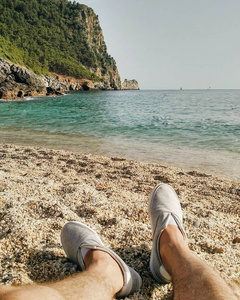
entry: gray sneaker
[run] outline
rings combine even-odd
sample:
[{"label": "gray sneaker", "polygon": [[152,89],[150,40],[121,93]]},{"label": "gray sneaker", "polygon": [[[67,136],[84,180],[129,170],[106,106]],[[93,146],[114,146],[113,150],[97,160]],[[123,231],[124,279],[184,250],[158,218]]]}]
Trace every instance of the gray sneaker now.
[{"label": "gray sneaker", "polygon": [[124,282],[123,287],[116,295],[118,297],[124,297],[134,293],[140,290],[142,284],[142,280],[139,274],[133,269],[125,264],[125,262],[114,252],[108,248],[105,247],[96,232],[84,224],[77,222],[72,221],[65,224],[62,230],[61,235],[61,240],[63,248],[68,258],[80,266],[81,270],[85,270],[86,268],[81,251],[81,248],[85,248],[99,250],[106,252],[113,257],[119,265],[123,274],[123,278]]},{"label": "gray sneaker", "polygon": [[170,274],[166,270],[163,265],[160,254],[159,243],[160,237],[163,231],[168,225],[171,218],[172,217],[176,223],[176,224],[182,233],[185,240],[188,239],[182,225],[182,212],[179,199],[176,193],[173,188],[166,184],[160,184],[156,186],[151,195],[149,203],[149,214],[153,235],[153,245],[151,253],[150,262],[150,269],[152,273],[154,278],[160,283],[168,283],[172,281]]}]

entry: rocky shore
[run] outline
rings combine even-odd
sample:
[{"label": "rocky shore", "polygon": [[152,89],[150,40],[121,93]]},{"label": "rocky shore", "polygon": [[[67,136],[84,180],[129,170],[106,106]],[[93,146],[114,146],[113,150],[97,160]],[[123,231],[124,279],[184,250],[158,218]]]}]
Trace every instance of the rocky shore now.
[{"label": "rocky shore", "polygon": [[[17,100],[35,96],[56,96],[64,94],[65,91],[84,90],[112,90],[117,89],[116,86],[112,86],[109,81],[102,81],[94,82],[90,80],[84,79],[78,79],[68,76],[61,75],[57,74],[52,74],[51,76],[45,75],[40,76],[28,69],[19,65],[14,64],[0,57],[0,99],[7,100]],[[136,80],[125,80],[122,85],[121,89],[140,89]]]},{"label": "rocky shore", "polygon": [[149,195],[156,184],[163,182],[172,185],[179,196],[184,214],[184,222],[188,237],[189,246],[197,255],[220,273],[239,295],[240,275],[240,229],[239,225],[240,201],[239,182],[226,180],[193,171],[187,172],[181,169],[165,167],[157,164],[146,164],[115,157],[106,157],[33,147],[0,144],[0,270],[0,279],[2,284],[27,284],[61,279],[78,271],[76,266],[66,258],[60,243],[60,232],[63,225],[70,220],[82,221],[97,231],[106,245],[114,249],[117,253],[140,273],[143,279],[143,287],[141,292],[125,299],[172,299],[172,284],[158,285],[151,276],[148,267],[151,248],[151,231],[147,211]]},{"label": "rocky shore", "polygon": [[17,100],[22,99],[27,97],[38,96],[55,96],[62,95],[65,91],[74,90],[83,90],[96,89],[107,90],[114,89],[109,86],[107,82],[93,82],[89,80],[85,79],[77,79],[67,76],[63,76],[56,74],[51,75],[53,76],[38,76],[33,72],[26,68],[19,65],[14,64],[4,59],[0,58],[0,99],[9,100]]}]

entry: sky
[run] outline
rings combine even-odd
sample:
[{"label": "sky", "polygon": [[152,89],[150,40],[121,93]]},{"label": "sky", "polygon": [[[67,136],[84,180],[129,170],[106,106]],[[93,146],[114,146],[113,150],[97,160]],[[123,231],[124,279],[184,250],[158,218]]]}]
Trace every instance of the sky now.
[{"label": "sky", "polygon": [[186,89],[231,89],[240,89],[240,0],[123,0],[119,1],[107,0],[78,0],[79,3],[88,5],[98,15],[108,52],[116,61],[122,82],[125,78],[137,80],[141,89]]}]

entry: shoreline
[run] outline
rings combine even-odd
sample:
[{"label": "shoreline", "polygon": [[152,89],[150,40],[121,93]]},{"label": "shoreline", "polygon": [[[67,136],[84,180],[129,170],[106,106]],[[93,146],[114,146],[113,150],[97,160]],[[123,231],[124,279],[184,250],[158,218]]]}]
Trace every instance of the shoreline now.
[{"label": "shoreline", "polygon": [[[189,241],[189,246],[198,256],[220,272],[227,282],[235,286],[240,286],[240,243],[235,243],[236,238],[240,238],[239,218],[240,204],[240,196],[239,181],[220,179],[214,176],[194,171],[186,171],[179,168],[139,162],[118,157],[105,157],[97,155],[76,153],[63,150],[52,150],[41,147],[36,147],[0,144],[0,171],[1,185],[0,189],[1,205],[1,248],[0,257],[2,271],[1,280],[2,284],[25,284],[59,279],[76,272],[76,266],[66,259],[60,243],[60,230],[67,221],[74,220],[83,222],[94,229],[101,237],[106,246],[111,247],[143,276],[143,287],[140,293],[128,299],[154,299],[164,297],[172,300],[172,285],[159,285],[151,278],[148,268],[151,245],[151,233],[147,210],[148,199],[155,185],[162,182],[170,184],[177,192],[183,209],[185,226]],[[196,221],[201,222],[199,227],[193,226]]]},{"label": "shoreline", "polygon": [[37,74],[31,70],[25,67],[0,57],[0,75],[1,79],[0,94],[0,100],[6,100],[6,102],[19,101],[26,101],[25,99],[29,97],[55,97],[64,95],[67,92],[74,91],[105,90],[140,90],[136,80],[125,80],[122,84],[117,70],[114,74],[115,79],[107,76],[108,74],[95,78],[91,76],[84,78],[79,78],[68,75],[64,75],[53,72],[49,72],[48,74]]},{"label": "shoreline", "polygon": [[215,176],[222,179],[240,181],[240,158],[238,153],[199,149],[191,149],[188,147],[183,148],[170,145],[164,145],[144,144],[137,142],[131,141],[131,147],[129,147],[129,141],[110,138],[64,133],[38,131],[34,131],[23,129],[7,129],[1,128],[0,133],[1,137],[0,142],[3,143],[35,147],[45,147],[49,149],[71,151],[75,153],[85,153],[105,156],[109,157],[114,156],[120,157],[138,162],[150,163],[156,163],[166,166],[182,168],[186,171],[195,171]]}]

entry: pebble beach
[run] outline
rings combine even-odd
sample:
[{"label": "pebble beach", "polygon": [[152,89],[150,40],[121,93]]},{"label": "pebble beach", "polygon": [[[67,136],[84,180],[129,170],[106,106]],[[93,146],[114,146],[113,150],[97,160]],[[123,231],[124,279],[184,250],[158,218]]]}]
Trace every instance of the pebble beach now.
[{"label": "pebble beach", "polygon": [[143,286],[140,292],[124,299],[173,299],[172,284],[162,285],[155,282],[148,268],[152,243],[151,239],[152,235],[148,214],[148,200],[154,185],[161,183],[168,183],[177,191],[183,210],[184,224],[188,237],[189,248],[200,258],[220,273],[236,292],[236,296],[240,298],[240,181],[222,179],[208,174],[155,164],[142,163],[117,157],[106,157],[60,150],[51,150],[40,147],[21,146],[8,144],[0,144],[0,280],[2,285],[15,285],[39,283],[60,280],[80,270],[66,258],[60,242],[60,230],[66,222],[74,220],[82,222],[94,229],[100,236],[105,245],[113,249],[131,266],[139,272],[143,280]]}]

